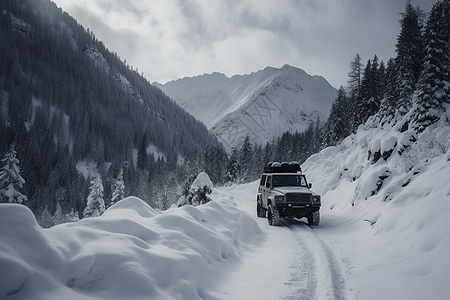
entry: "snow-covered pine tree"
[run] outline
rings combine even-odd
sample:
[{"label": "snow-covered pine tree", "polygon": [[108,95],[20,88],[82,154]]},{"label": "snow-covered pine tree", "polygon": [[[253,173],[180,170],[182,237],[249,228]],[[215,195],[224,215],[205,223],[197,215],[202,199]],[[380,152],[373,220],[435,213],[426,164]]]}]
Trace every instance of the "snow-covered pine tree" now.
[{"label": "snow-covered pine tree", "polygon": [[66,220],[64,214],[63,216],[62,209],[60,203],[58,203],[56,209],[55,213],[53,215],[53,221],[54,225],[56,225],[60,224],[65,223]]},{"label": "snow-covered pine tree", "polygon": [[239,176],[241,181],[245,182],[249,182],[251,178],[251,171],[252,167],[251,165],[252,161],[253,149],[252,145],[250,141],[250,136],[247,134],[242,145],[240,149],[240,153],[238,161],[240,168],[240,172]]},{"label": "snow-covered pine tree", "polygon": [[196,206],[210,202],[212,200],[209,196],[211,193],[213,188],[213,184],[208,176],[205,172],[201,172],[197,177],[192,184],[188,193],[186,197],[181,197],[178,202],[178,207],[186,205],[191,205]]},{"label": "snow-covered pine tree", "polygon": [[124,191],[125,187],[123,179],[123,168],[121,168],[118,175],[115,183],[113,184],[112,189],[113,193],[112,191],[111,205],[112,205],[123,199],[125,197],[125,193]]},{"label": "snow-covered pine tree", "polygon": [[74,208],[72,208],[70,213],[66,214],[66,222],[78,222],[79,220],[79,215],[78,211],[74,211]]},{"label": "snow-covered pine tree", "polygon": [[54,222],[52,214],[49,211],[48,205],[46,203],[45,205],[41,210],[36,219],[37,219],[38,224],[43,228],[49,228],[55,225]]},{"label": "snow-covered pine tree", "polygon": [[226,171],[224,177],[224,182],[235,182],[237,181],[240,168],[238,158],[239,158],[239,154],[237,148],[233,146],[231,150],[231,154],[227,162],[226,167]]},{"label": "snow-covered pine tree", "polygon": [[385,74],[385,84],[384,97],[381,102],[380,107],[380,111],[379,109],[378,115],[381,125],[385,123],[389,123],[394,117],[396,107],[400,97],[396,82],[397,75],[395,60],[392,58],[390,58],[387,63]]},{"label": "snow-covered pine tree", "polygon": [[14,144],[12,144],[9,151],[5,154],[2,160],[3,166],[0,172],[0,202],[13,203],[22,203],[28,200],[27,196],[21,194],[19,190],[24,186],[25,180],[20,176],[20,172],[19,161],[16,157],[16,152],[14,148]]},{"label": "snow-covered pine tree", "polygon": [[433,5],[428,21],[426,25],[424,38],[425,40],[425,53],[422,70],[417,89],[416,103],[414,104],[411,116],[411,127],[418,132],[422,131],[428,126],[432,124],[438,120],[444,111],[443,103],[450,103],[450,81],[449,77],[450,69],[450,57],[449,53],[450,49],[449,45],[450,39],[449,25],[445,21],[448,16],[443,2],[438,2]]},{"label": "snow-covered pine tree", "polygon": [[411,108],[411,101],[420,73],[424,50],[421,19],[422,12],[419,8],[415,9],[411,4],[410,0],[408,0],[405,9],[405,13],[402,14],[401,25],[401,31],[397,39],[396,50],[396,80],[395,80],[398,91],[399,97],[396,107],[396,112],[398,112],[400,117],[406,114]]},{"label": "snow-covered pine tree", "polygon": [[103,196],[103,185],[102,181],[101,176],[97,169],[95,169],[94,178],[91,182],[90,191],[87,200],[87,204],[83,214],[85,218],[90,217],[97,217],[103,214],[105,210],[105,206]]}]

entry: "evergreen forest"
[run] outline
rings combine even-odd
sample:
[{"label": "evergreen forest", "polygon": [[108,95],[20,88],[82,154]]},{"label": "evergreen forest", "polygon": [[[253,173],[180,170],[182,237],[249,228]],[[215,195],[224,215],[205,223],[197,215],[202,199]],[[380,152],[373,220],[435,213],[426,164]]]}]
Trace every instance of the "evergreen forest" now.
[{"label": "evergreen forest", "polygon": [[182,162],[195,161],[203,169],[208,168],[204,163],[205,151],[223,159],[225,155],[220,144],[203,123],[197,121],[182,109],[159,89],[151,85],[146,78],[121,60],[116,53],[109,51],[101,41],[97,40],[93,32],[83,27],[49,0],[1,0],[0,6],[0,157],[11,154],[11,144],[24,182],[20,191],[29,200],[23,203],[30,207],[36,215],[54,213],[60,208],[63,214],[85,211],[91,181],[97,171],[103,179],[104,198],[107,208],[112,196],[112,187],[123,169],[124,194],[139,196],[153,206],[165,206],[156,202],[154,187],[171,174],[172,181],[178,181]]}]

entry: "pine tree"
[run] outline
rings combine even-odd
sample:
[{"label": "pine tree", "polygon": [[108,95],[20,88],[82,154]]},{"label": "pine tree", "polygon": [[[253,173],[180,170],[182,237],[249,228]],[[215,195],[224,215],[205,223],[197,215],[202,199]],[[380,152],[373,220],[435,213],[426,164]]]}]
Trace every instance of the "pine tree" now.
[{"label": "pine tree", "polygon": [[55,213],[53,215],[53,221],[54,225],[62,224],[66,222],[66,218],[64,214],[63,216],[62,209],[60,203],[58,203],[56,209]]},{"label": "pine tree", "polygon": [[397,74],[396,66],[395,64],[395,60],[391,58],[388,60],[386,68],[384,97],[381,102],[380,107],[378,114],[380,120],[381,126],[385,123],[389,123],[394,117],[395,110],[400,97],[396,82]]},{"label": "pine tree", "polygon": [[105,210],[105,206],[103,198],[103,185],[100,173],[95,169],[94,179],[91,181],[90,192],[87,199],[87,205],[84,211],[84,218],[91,217],[97,217],[103,214]]},{"label": "pine tree", "polygon": [[370,116],[372,116],[379,111],[382,95],[383,86],[382,79],[385,75],[380,73],[383,72],[384,74],[384,67],[381,71],[380,69],[377,55],[375,55],[372,61],[369,60],[364,70],[363,77],[361,84],[360,92],[357,98],[356,105],[355,110],[354,108],[355,115],[353,119],[354,125],[356,127],[366,122]]},{"label": "pine tree", "polygon": [[363,65],[361,61],[361,57],[359,53],[356,53],[354,59],[350,64],[351,71],[348,74],[349,78],[347,87],[349,92],[348,93],[350,97],[355,97],[359,94],[361,86],[362,72],[364,66]]},{"label": "pine tree", "polygon": [[378,92],[379,97],[380,101],[380,106],[381,104],[381,102],[385,95],[386,89],[386,69],[384,61],[382,60],[379,65],[377,79],[376,79],[380,89]]},{"label": "pine tree", "polygon": [[371,116],[378,112],[380,107],[381,100],[383,97],[384,91],[384,66],[383,62],[378,63],[378,58],[376,53],[372,61],[371,79],[372,83],[371,88],[371,96],[372,100],[370,104],[370,110],[369,114]]},{"label": "pine tree", "polygon": [[146,170],[148,166],[148,162],[147,145],[147,136],[145,132],[144,133],[138,148],[137,163],[137,168],[142,170]]},{"label": "pine tree", "polygon": [[232,147],[231,154],[227,162],[226,167],[226,172],[224,176],[224,182],[236,182],[238,178],[238,175],[240,171],[239,162],[239,155],[238,151],[236,147]]},{"label": "pine tree", "polygon": [[411,119],[412,127],[416,131],[420,132],[439,119],[444,109],[442,103],[450,103],[450,78],[449,80],[450,65],[449,44],[450,40],[449,25],[445,22],[446,14],[444,3],[438,1],[432,8],[425,30],[425,54],[422,71],[418,86],[417,101],[414,106]]},{"label": "pine tree", "polygon": [[361,55],[357,53],[354,58],[354,59],[350,64],[351,71],[347,74],[349,78],[347,83],[347,87],[348,109],[350,113],[349,116],[349,121],[351,132],[355,132],[360,124],[358,120],[357,109],[356,110],[357,100],[361,90],[362,73],[364,67],[361,61],[362,60]]},{"label": "pine tree", "polygon": [[72,208],[70,213],[66,214],[66,222],[78,222],[79,220],[79,215],[78,211],[74,211],[74,208]]},{"label": "pine tree", "polygon": [[348,117],[347,101],[345,89],[341,85],[336,99],[332,106],[331,112],[326,124],[325,125],[325,129],[323,135],[322,148],[325,148],[329,146],[334,146],[348,136],[350,132]]},{"label": "pine tree", "polygon": [[125,189],[123,178],[123,168],[121,168],[118,175],[115,183],[113,184],[112,189],[113,191],[111,201],[111,205],[113,205],[124,198],[125,196],[124,188]]},{"label": "pine tree", "polygon": [[265,167],[268,163],[272,161],[273,157],[272,149],[273,147],[272,145],[268,140],[264,149],[264,159],[263,164]]},{"label": "pine tree", "polygon": [[8,203],[22,203],[28,200],[27,196],[21,194],[19,190],[22,188],[26,181],[20,176],[20,172],[19,161],[16,157],[16,152],[13,143],[10,148],[9,152],[5,153],[4,157],[2,161],[4,165],[0,173],[0,201]]},{"label": "pine tree", "polygon": [[250,173],[251,173],[252,166],[251,165],[252,161],[253,149],[252,145],[250,141],[250,136],[247,134],[242,145],[240,149],[240,155],[238,161],[240,168],[240,172],[239,176],[242,181],[243,179],[243,182],[247,182],[249,181],[251,177]]},{"label": "pine tree", "polygon": [[45,205],[41,210],[36,219],[37,219],[38,224],[43,228],[49,228],[55,225],[54,222],[53,217],[49,211],[48,205],[46,203]]},{"label": "pine tree", "polygon": [[359,125],[364,123],[370,115],[370,110],[371,102],[373,101],[372,96],[372,90],[373,78],[371,61],[369,59],[364,70],[362,79],[360,92],[357,98],[355,110],[355,125],[359,126]]},{"label": "pine tree", "polygon": [[416,86],[420,73],[424,50],[422,32],[421,15],[422,13],[419,8],[415,9],[411,4],[409,0],[406,5],[405,9],[405,13],[402,14],[401,25],[401,31],[398,37],[396,47],[396,78],[395,80],[399,96],[399,101],[397,102],[396,109],[401,116],[405,115],[411,107],[411,98]]}]

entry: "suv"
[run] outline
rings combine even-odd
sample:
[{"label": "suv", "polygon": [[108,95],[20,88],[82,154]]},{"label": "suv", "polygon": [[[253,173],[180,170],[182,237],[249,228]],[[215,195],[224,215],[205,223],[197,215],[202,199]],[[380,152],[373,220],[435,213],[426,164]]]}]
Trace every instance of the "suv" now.
[{"label": "suv", "polygon": [[280,225],[280,217],[300,218],[307,217],[308,224],[315,226],[319,225],[321,200],[319,195],[315,194],[311,191],[312,183],[307,183],[305,175],[302,174],[300,166],[298,162],[286,163],[270,163],[265,167],[261,178],[257,196],[257,213],[258,217],[267,217],[270,225]]}]

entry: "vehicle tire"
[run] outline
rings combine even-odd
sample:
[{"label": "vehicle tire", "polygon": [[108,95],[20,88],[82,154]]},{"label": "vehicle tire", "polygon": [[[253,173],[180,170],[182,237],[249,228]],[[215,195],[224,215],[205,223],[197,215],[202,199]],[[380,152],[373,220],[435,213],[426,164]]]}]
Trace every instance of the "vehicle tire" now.
[{"label": "vehicle tire", "polygon": [[258,200],[257,205],[257,216],[261,218],[265,218],[266,217],[266,213],[264,209],[260,204]]},{"label": "vehicle tire", "polygon": [[272,226],[276,226],[280,225],[280,218],[279,213],[277,208],[271,205],[269,205],[267,213],[268,221],[269,225]]},{"label": "vehicle tire", "polygon": [[319,211],[313,211],[308,217],[308,224],[311,226],[318,226],[320,222],[320,215]]}]

